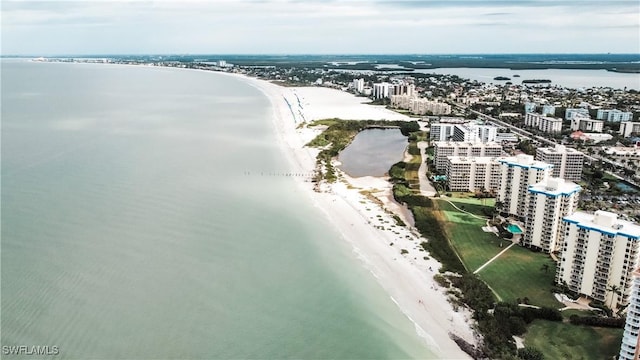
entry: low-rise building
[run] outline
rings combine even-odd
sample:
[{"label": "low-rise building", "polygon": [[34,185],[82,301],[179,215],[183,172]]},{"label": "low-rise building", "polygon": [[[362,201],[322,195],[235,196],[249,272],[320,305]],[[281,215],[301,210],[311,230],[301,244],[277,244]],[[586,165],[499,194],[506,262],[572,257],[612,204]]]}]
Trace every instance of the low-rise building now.
[{"label": "low-rise building", "polygon": [[589,117],[589,112],[587,108],[569,108],[565,110],[565,120],[573,120],[574,117],[579,115],[587,117]]},{"label": "low-rise building", "polygon": [[547,133],[558,133],[562,131],[562,119],[549,117],[534,113],[527,113],[525,116],[525,125],[530,127],[535,128]]},{"label": "low-rise building", "polygon": [[615,109],[598,109],[597,112],[596,119],[603,120],[611,122],[616,122],[631,121],[633,118],[633,113],[629,112],[623,112],[619,110]]},{"label": "low-rise building", "polygon": [[571,121],[571,130],[574,131],[580,130],[583,131],[598,132],[602,132],[604,123],[602,120],[595,120],[585,116],[578,115],[573,117]]},{"label": "low-rise building", "polygon": [[640,122],[636,122],[626,121],[625,122],[621,122],[619,132],[623,137],[628,137],[632,136],[632,134],[640,135]]},{"label": "low-rise building", "polygon": [[635,165],[640,166],[640,147],[610,147],[602,149],[606,153],[606,157],[610,159],[623,165]]},{"label": "low-rise building", "polygon": [[[639,254],[640,226],[631,222],[619,219],[617,214],[610,212],[599,210],[593,214],[582,212],[576,212],[563,219],[564,227],[561,237],[561,248],[556,275],[556,284],[566,284],[571,290],[614,307],[627,305],[629,301],[633,280],[631,272],[639,266]],[[620,294],[610,289],[617,288]]]}]

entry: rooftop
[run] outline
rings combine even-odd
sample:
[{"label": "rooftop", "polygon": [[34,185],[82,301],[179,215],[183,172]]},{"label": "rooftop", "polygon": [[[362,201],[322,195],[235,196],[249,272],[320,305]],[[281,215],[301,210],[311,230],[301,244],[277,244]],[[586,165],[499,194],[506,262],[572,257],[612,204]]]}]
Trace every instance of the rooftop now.
[{"label": "rooftop", "polygon": [[556,153],[560,154],[567,153],[581,153],[581,152],[573,148],[567,147],[563,145],[557,145],[554,147],[550,147],[538,148],[537,151],[548,154]]},{"label": "rooftop", "polygon": [[553,165],[545,162],[534,160],[533,156],[525,154],[519,154],[512,157],[506,157],[498,159],[498,162],[512,166],[516,166],[524,168],[529,168],[542,169],[553,168]]},{"label": "rooftop", "polygon": [[447,158],[450,163],[455,164],[477,163],[481,164],[496,163],[496,157],[485,157],[487,156],[479,157],[474,157],[454,156],[448,156]]},{"label": "rooftop", "polygon": [[575,224],[579,227],[600,232],[609,235],[620,235],[638,240],[640,237],[640,225],[627,221],[619,219],[617,214],[607,211],[599,210],[592,214],[579,211],[563,218],[564,221]]},{"label": "rooftop", "polygon": [[528,191],[533,193],[537,193],[544,194],[548,196],[552,196],[569,195],[580,191],[581,187],[577,184],[573,182],[567,181],[561,178],[548,178],[547,180],[530,186],[529,187]]}]

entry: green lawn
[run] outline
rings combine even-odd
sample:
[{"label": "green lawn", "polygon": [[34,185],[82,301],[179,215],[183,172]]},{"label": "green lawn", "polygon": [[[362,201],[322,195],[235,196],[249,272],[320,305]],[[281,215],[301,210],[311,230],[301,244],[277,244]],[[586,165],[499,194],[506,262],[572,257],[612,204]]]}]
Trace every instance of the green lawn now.
[{"label": "green lawn", "polygon": [[[482,231],[482,227],[486,225],[486,220],[477,218],[456,209],[450,204],[443,200],[439,200],[438,205],[443,217],[446,221],[444,225],[449,239],[454,249],[461,257],[466,268],[472,272],[505,248],[500,246],[501,242],[505,247],[511,242],[502,240],[492,233],[487,233]],[[474,213],[482,214],[482,207],[478,205],[471,205],[465,204],[465,210]],[[457,203],[456,206],[464,205]]]},{"label": "green lawn", "polygon": [[[545,306],[557,308],[564,306],[554,298],[551,290],[554,279],[556,266],[552,259],[546,254],[533,252],[516,244],[477,274],[500,296],[503,301],[514,301],[518,298],[522,299],[527,296],[531,305]],[[540,270],[544,264],[548,265],[547,271]]]},{"label": "green lawn", "polygon": [[528,328],[525,338],[525,345],[534,346],[543,352],[546,359],[593,359],[595,360],[610,359],[619,352],[623,330],[621,329],[602,328],[581,326],[572,325],[568,323],[554,322],[542,320],[535,320]]},{"label": "green lawn", "polygon": [[453,192],[455,193],[451,193],[452,197],[447,197],[448,200],[458,203],[471,204],[480,205],[489,207],[491,211],[495,203],[495,198],[482,198],[482,199],[474,197],[474,193],[457,193]]}]

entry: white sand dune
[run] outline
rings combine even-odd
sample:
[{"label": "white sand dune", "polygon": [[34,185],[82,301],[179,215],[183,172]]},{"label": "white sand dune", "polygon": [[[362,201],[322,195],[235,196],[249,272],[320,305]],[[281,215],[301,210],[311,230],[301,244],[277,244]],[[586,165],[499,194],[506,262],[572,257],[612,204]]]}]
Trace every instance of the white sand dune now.
[{"label": "white sand dune", "polygon": [[[300,182],[312,199],[338,229],[346,240],[367,260],[362,262],[372,273],[405,315],[414,322],[418,333],[442,359],[463,359],[470,358],[448,337],[451,332],[475,344],[474,334],[470,327],[470,312],[461,310],[457,313],[447,300],[445,292],[432,278],[441,266],[418,246],[423,239],[406,227],[396,226],[391,214],[385,208],[397,210],[398,206],[389,200],[390,184],[383,179],[367,177],[354,179],[342,174],[343,181],[323,187],[322,192],[315,192],[309,182]],[[319,119],[336,117],[344,119],[387,119],[409,120],[405,116],[379,106],[363,104],[369,100],[333,89],[309,87],[296,88],[282,87],[268,82],[237,75],[262,91],[271,99],[274,113],[273,119],[280,143],[295,172],[312,172],[315,167],[315,160],[318,150],[303,146],[322,130],[298,126],[303,122]],[[382,204],[360,193],[361,189],[376,190],[384,200]],[[407,254],[401,255],[401,249],[408,250]]]}]

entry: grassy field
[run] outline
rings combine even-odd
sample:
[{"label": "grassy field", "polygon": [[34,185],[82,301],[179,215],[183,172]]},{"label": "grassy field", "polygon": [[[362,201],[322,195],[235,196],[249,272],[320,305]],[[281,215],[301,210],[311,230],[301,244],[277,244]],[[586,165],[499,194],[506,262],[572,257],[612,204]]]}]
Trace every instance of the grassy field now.
[{"label": "grassy field", "polygon": [[[521,247],[516,244],[477,274],[505,301],[514,301],[518,298],[522,299],[527,296],[531,305],[545,306],[557,308],[564,306],[556,300],[551,291],[555,274],[555,264],[550,257],[542,253],[536,253]],[[549,266],[546,272],[541,269],[544,264]]]},{"label": "grassy field", "polygon": [[[483,279],[503,301],[513,301],[527,297],[532,305],[560,307],[560,303],[556,301],[551,292],[555,271],[555,263],[545,254],[533,252],[515,245],[477,274]],[[455,208],[445,200],[441,199],[438,204],[444,219],[446,232],[454,249],[460,256],[467,269],[473,272],[509,245],[511,241],[501,239],[494,234],[483,232],[481,227],[486,225],[486,221],[460,211]],[[483,215],[485,210],[490,208],[482,205],[461,202],[457,199],[447,199],[460,208],[464,205],[464,210],[479,215]],[[548,265],[548,271],[541,270],[544,264]]]},{"label": "grassy field", "polygon": [[525,337],[525,345],[534,346],[543,352],[546,359],[592,359],[596,360],[606,359],[610,359],[619,352],[623,329],[600,328],[572,325],[568,323],[546,321],[544,320],[535,320],[529,327]]},{"label": "grassy field", "polygon": [[495,198],[476,198],[475,193],[463,192],[451,192],[446,194],[452,195],[447,198],[451,201],[485,206],[492,207],[495,205]]},{"label": "grassy field", "polygon": [[[498,238],[495,234],[483,232],[481,228],[486,225],[486,220],[477,218],[456,209],[446,201],[439,200],[438,205],[442,214],[447,235],[455,251],[460,255],[466,268],[471,272],[475,271],[479,267],[498,253],[505,248],[499,245],[507,246],[509,242]],[[474,205],[464,204],[456,202],[456,207],[465,206],[465,210],[475,214],[482,214],[482,207],[478,205]]]}]

